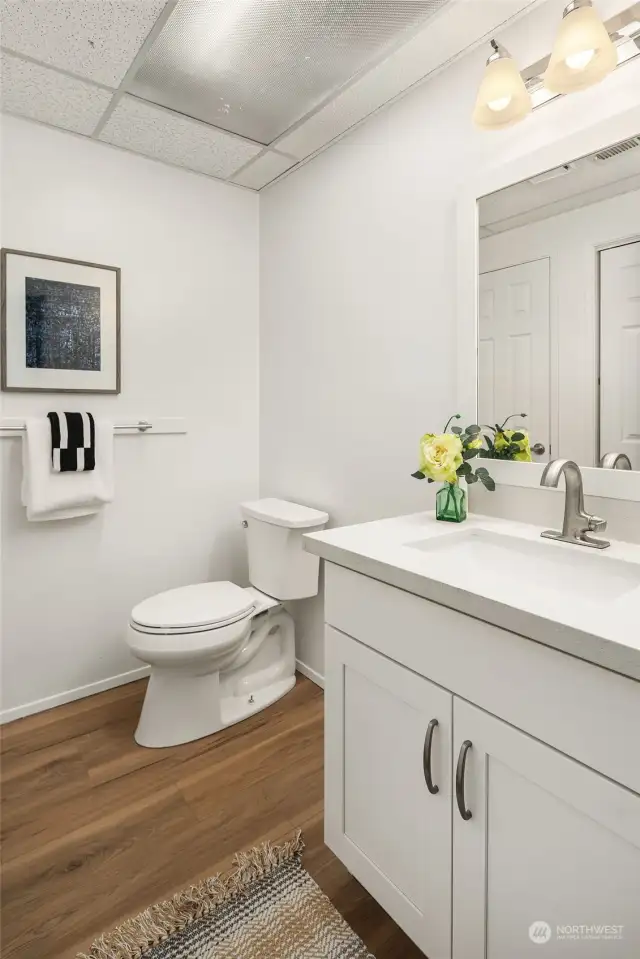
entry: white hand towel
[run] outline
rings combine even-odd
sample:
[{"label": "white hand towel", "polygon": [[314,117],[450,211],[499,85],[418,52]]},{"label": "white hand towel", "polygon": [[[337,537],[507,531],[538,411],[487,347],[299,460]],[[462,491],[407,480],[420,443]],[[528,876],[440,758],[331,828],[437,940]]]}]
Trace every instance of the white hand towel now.
[{"label": "white hand towel", "polygon": [[113,424],[105,420],[97,420],[95,426],[96,463],[94,471],[57,473],[52,470],[52,448],[50,424],[47,418],[27,418],[25,433],[23,437],[23,465],[22,502],[26,507],[28,520],[41,521],[75,517],[99,512],[104,504],[112,501],[114,495]]}]

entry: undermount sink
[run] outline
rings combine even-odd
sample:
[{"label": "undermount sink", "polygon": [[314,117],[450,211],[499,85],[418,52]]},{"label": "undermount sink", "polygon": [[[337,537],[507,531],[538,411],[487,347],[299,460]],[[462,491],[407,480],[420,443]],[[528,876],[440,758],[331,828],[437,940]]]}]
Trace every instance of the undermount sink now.
[{"label": "undermount sink", "polygon": [[640,586],[640,564],[613,558],[565,544],[558,544],[542,540],[532,540],[476,528],[447,534],[404,544],[428,555],[436,561],[438,574],[451,581],[470,578],[478,582],[486,582],[505,589],[505,597],[513,597],[519,587],[528,592],[533,588],[566,596],[579,597],[585,601],[600,603],[618,599]]}]

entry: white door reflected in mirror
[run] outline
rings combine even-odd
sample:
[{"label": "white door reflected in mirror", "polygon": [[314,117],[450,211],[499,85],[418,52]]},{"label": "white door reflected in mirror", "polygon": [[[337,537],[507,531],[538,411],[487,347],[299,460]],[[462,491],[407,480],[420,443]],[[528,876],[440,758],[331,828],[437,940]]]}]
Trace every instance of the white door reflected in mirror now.
[{"label": "white door reflected in mirror", "polygon": [[[546,456],[550,455],[549,418],[550,383],[549,302],[549,259],[535,261],[482,274],[479,283],[478,380],[478,414],[480,424],[500,425],[510,416],[509,427],[516,430],[525,428],[529,434],[533,459],[540,459],[533,450],[534,445]],[[526,412],[526,419],[515,416],[516,412]]]}]

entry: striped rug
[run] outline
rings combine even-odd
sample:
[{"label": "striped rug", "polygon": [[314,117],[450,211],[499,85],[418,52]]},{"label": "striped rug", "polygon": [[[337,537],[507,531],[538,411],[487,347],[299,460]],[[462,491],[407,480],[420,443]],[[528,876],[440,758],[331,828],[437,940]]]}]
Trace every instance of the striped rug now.
[{"label": "striped rug", "polygon": [[233,868],[229,873],[213,877],[179,893],[171,899],[157,904],[96,940],[87,953],[80,954],[77,959],[268,959],[373,959],[363,943],[341,916],[301,864],[303,842],[299,832],[291,841],[278,846],[268,843],[235,856]]}]

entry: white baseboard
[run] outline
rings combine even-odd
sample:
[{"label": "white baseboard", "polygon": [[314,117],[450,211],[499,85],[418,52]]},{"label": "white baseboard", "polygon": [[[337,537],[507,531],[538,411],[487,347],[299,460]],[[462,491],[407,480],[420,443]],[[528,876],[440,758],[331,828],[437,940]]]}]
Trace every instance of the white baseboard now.
[{"label": "white baseboard", "polygon": [[133,670],[51,696],[0,712],[0,724],[4,724],[20,718],[53,708],[57,706],[90,696],[103,691],[141,679],[149,675],[150,666],[143,666]]},{"label": "white baseboard", "polygon": [[[0,725],[34,714],[122,685],[141,679],[149,675],[150,666],[143,666],[133,670],[32,702],[1,711],[0,716]],[[324,676],[297,659],[296,664],[298,671],[320,687],[324,689]]]},{"label": "white baseboard", "polygon": [[299,660],[296,660],[296,667],[299,672],[320,687],[324,689],[325,682],[324,681],[324,677],[319,673]]}]

